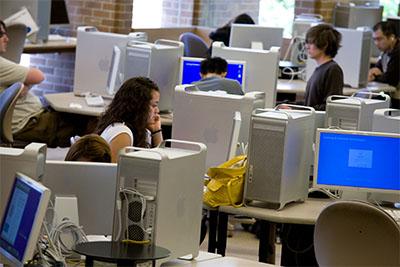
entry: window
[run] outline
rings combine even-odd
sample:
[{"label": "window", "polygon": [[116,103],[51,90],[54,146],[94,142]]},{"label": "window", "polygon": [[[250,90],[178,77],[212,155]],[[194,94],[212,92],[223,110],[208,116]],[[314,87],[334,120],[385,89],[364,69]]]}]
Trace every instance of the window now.
[{"label": "window", "polygon": [[145,0],[133,0],[132,19],[132,28],[157,28],[161,27],[162,19],[162,10],[163,0],[151,0],[153,1]]},{"label": "window", "polygon": [[383,20],[384,20],[388,19],[386,18],[392,16],[397,16],[400,0],[380,0],[380,4],[384,6],[383,16]]},{"label": "window", "polygon": [[292,28],[294,18],[295,0],[260,0],[259,17],[259,24],[261,25],[275,27],[280,27],[284,28],[284,34],[283,34],[285,38],[291,38]]}]

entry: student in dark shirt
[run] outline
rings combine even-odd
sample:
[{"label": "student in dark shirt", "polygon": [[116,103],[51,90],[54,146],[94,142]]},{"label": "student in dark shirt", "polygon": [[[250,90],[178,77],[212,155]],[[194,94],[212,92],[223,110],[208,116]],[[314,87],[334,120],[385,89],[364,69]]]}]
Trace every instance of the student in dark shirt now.
[{"label": "student in dark shirt", "polygon": [[382,53],[377,63],[374,67],[369,70],[368,79],[370,81],[376,81],[390,84],[390,85],[398,87],[396,91],[391,94],[392,98],[392,106],[398,108],[400,107],[400,88],[399,84],[400,76],[400,41],[399,36],[396,36],[396,29],[394,23],[390,22],[378,22],[373,28],[373,39],[375,44]]},{"label": "student in dark shirt", "polygon": [[202,61],[200,67],[200,71],[201,81],[192,82],[202,91],[224,91],[229,94],[244,95],[242,88],[238,81],[231,79],[225,78],[227,74],[228,63],[225,59],[218,57],[214,57],[212,58],[208,58]]},{"label": "student in dark shirt", "polygon": [[316,110],[325,110],[327,98],[331,95],[342,95],[344,83],[343,78],[343,72],[339,65],[333,60],[337,53],[340,46],[341,38],[341,34],[331,26],[327,24],[320,24],[309,29],[306,35],[306,47],[309,57],[313,59],[317,62],[318,66],[307,83],[304,105],[312,107]]}]

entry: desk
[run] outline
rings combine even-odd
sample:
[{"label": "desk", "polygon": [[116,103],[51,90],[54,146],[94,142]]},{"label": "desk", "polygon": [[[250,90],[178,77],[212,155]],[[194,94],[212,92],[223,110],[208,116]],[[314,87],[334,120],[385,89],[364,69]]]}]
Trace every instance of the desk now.
[{"label": "desk", "polygon": [[[278,79],[277,86],[277,92],[280,93],[304,94],[306,89],[306,82],[302,80],[291,80],[293,81],[288,80]],[[387,92],[385,93],[394,92],[397,88],[387,84],[375,82],[369,82],[367,87],[361,88],[353,88],[345,86],[343,89],[343,95],[351,95],[356,92],[360,91],[381,92]]]},{"label": "desk", "polygon": [[328,199],[308,199],[303,203],[290,203],[283,209],[279,211],[275,210],[249,206],[237,208],[230,206],[223,206],[219,207],[218,216],[218,232],[217,249],[218,253],[224,256],[226,248],[226,239],[228,214],[238,215],[242,215],[262,220],[261,223],[259,250],[259,261],[274,264],[275,258],[275,251],[274,247],[275,237],[275,223],[286,223],[314,225],[320,213],[332,200]]},{"label": "desk", "polygon": [[164,248],[153,245],[133,244],[110,241],[96,241],[94,242],[90,242],[80,243],[75,246],[74,251],[78,253],[86,256],[85,265],[90,267],[93,266],[94,260],[104,261],[106,262],[117,263],[117,266],[135,266],[139,263],[148,261],[152,261],[152,266],[155,267],[155,260],[165,258],[170,255],[170,251]]},{"label": "desk", "polygon": [[[103,107],[89,107],[86,103],[85,98],[80,96],[75,96],[72,91],[65,93],[45,94],[44,96],[54,110],[61,112],[73,113],[78,114],[92,116],[100,116],[104,111],[106,107],[112,100],[104,98],[105,106]],[[171,113],[167,114],[161,114],[161,121],[162,125],[168,126],[172,126],[172,120],[173,118]],[[78,108],[70,105],[72,103],[77,104]]]},{"label": "desk", "polygon": [[75,52],[76,46],[76,38],[70,37],[68,37],[64,39],[66,40],[50,40],[46,42],[42,43],[35,43],[37,44],[29,43],[25,44],[23,51],[23,53],[44,53],[65,52]]}]

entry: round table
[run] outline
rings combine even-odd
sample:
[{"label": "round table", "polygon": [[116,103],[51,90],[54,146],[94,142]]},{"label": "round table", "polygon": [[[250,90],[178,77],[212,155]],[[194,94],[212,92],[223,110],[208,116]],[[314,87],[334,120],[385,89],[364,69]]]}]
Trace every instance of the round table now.
[{"label": "round table", "polygon": [[96,242],[90,242],[80,243],[75,246],[74,251],[82,255],[86,255],[85,266],[93,266],[93,261],[96,260],[106,262],[116,263],[119,266],[136,266],[136,264],[151,260],[154,267],[155,265],[155,261],[170,256],[170,251],[164,248],[148,244],[137,244],[121,242],[107,241],[98,241]]}]

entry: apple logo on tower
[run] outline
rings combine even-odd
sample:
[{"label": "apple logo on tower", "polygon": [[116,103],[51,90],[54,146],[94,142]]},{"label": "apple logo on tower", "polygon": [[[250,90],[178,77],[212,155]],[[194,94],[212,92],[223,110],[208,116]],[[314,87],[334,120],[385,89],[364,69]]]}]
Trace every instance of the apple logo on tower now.
[{"label": "apple logo on tower", "polygon": [[98,65],[99,69],[103,72],[108,72],[110,68],[110,59],[105,57],[103,57],[99,60]]}]

